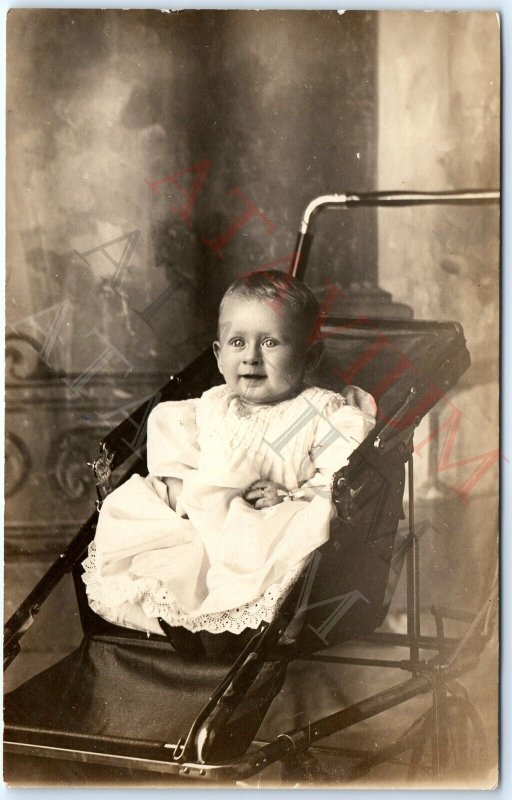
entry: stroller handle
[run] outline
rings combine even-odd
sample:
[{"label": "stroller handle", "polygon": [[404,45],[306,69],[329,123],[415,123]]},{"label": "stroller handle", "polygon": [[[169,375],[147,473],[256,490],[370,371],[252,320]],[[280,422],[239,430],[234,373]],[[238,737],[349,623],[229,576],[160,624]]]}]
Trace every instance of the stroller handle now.
[{"label": "stroller handle", "polygon": [[465,205],[480,204],[491,204],[499,202],[501,193],[497,190],[479,190],[470,189],[459,191],[438,191],[434,192],[396,191],[321,195],[316,197],[307,205],[302,217],[289,271],[291,277],[303,278],[312,241],[312,235],[309,229],[313,216],[319,211],[323,209],[343,210],[354,207],[370,207],[383,206],[398,207],[435,204]]}]

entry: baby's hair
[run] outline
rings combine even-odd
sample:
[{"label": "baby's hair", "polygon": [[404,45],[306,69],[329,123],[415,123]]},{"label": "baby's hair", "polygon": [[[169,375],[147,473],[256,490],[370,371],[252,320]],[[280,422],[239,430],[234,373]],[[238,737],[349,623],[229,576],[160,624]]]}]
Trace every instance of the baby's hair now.
[{"label": "baby's hair", "polygon": [[219,315],[226,299],[235,295],[271,302],[278,314],[282,308],[286,308],[295,318],[303,331],[306,341],[312,342],[315,334],[320,312],[320,305],[312,291],[300,280],[278,270],[262,270],[242,276],[233,282],[225,292],[220,305]]}]

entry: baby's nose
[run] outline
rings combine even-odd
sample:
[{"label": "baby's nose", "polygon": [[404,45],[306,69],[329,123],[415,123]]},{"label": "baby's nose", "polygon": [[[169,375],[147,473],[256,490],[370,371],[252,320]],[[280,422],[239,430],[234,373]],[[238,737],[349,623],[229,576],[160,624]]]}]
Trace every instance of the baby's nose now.
[{"label": "baby's nose", "polygon": [[260,346],[256,343],[248,345],[246,349],[244,356],[244,363],[258,363],[261,358]]}]

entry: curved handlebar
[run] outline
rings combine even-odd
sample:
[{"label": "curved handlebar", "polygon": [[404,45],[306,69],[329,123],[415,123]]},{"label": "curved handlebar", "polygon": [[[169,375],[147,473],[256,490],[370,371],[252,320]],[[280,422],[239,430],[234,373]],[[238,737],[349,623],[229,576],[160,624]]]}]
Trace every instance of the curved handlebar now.
[{"label": "curved handlebar", "polygon": [[308,230],[313,216],[320,210],[327,208],[342,210],[354,207],[366,207],[387,206],[396,207],[435,204],[465,205],[480,204],[488,205],[499,202],[501,193],[497,190],[477,190],[469,189],[461,191],[438,191],[434,192],[396,191],[362,193],[330,194],[322,195],[315,198],[307,205],[302,217],[298,235],[289,271],[290,276],[301,278],[304,276],[307,259],[311,245],[312,235]]}]

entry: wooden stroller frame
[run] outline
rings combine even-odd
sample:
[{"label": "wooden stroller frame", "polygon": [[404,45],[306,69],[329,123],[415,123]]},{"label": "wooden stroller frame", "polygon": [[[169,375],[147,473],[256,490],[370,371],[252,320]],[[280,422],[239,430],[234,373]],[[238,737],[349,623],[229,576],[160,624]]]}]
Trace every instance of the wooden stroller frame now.
[{"label": "wooden stroller frame", "polygon": [[[221,783],[247,779],[277,761],[292,763],[305,779],[319,783],[327,779],[313,756],[323,751],[314,747],[317,741],[423,694],[432,693],[432,707],[396,741],[373,752],[337,747],[338,754],[355,762],[337,772],[337,780],[351,781],[365,774],[376,765],[410,749],[409,778],[416,778],[426,745],[431,744],[433,775],[442,780],[452,767],[446,741],[448,728],[460,728],[462,747],[468,731],[476,740],[482,754],[485,750],[485,735],[478,714],[456,679],[476,666],[479,656],[491,634],[493,616],[497,601],[497,580],[492,585],[477,614],[444,607],[431,608],[436,622],[436,636],[422,635],[420,623],[420,544],[416,534],[414,511],[413,434],[420,417],[408,420],[415,401],[412,392],[392,418],[378,429],[371,444],[376,450],[395,449],[407,466],[408,504],[408,530],[405,556],[406,574],[407,633],[372,632],[356,638],[363,642],[404,647],[409,655],[404,659],[349,657],[285,648],[278,641],[288,621],[289,602],[271,623],[261,625],[198,715],[186,738],[172,743],[43,729],[36,726],[6,724],[4,742],[6,754],[76,761],[131,770],[156,772],[183,778]],[[256,744],[256,748],[228,762],[208,761],[208,739],[229,719],[268,656],[273,660],[280,659],[399,669],[410,673],[409,679],[302,727],[280,733],[272,742]],[[308,205],[300,227],[290,273],[302,278],[312,240],[311,220],[318,211],[327,208],[343,209],[361,206],[495,203],[500,198],[498,192],[410,193],[395,192],[321,196]],[[20,652],[20,640],[32,624],[44,601],[67,572],[74,571],[78,583],[77,569],[95,532],[97,510],[4,626],[4,670]],[[119,455],[109,450],[109,437],[101,444],[101,455],[93,465],[98,484],[98,506],[111,488],[111,473],[118,465]],[[351,463],[333,477],[332,495],[335,505],[346,508]],[[445,637],[444,622],[447,618],[469,623],[462,638]],[[174,387],[186,382],[205,358],[204,354],[175,378]],[[457,366],[454,382],[469,366],[469,356]],[[425,650],[434,654],[427,661],[420,656]],[[136,413],[147,416],[149,410],[142,408]],[[328,319],[325,325],[341,323]]]}]

